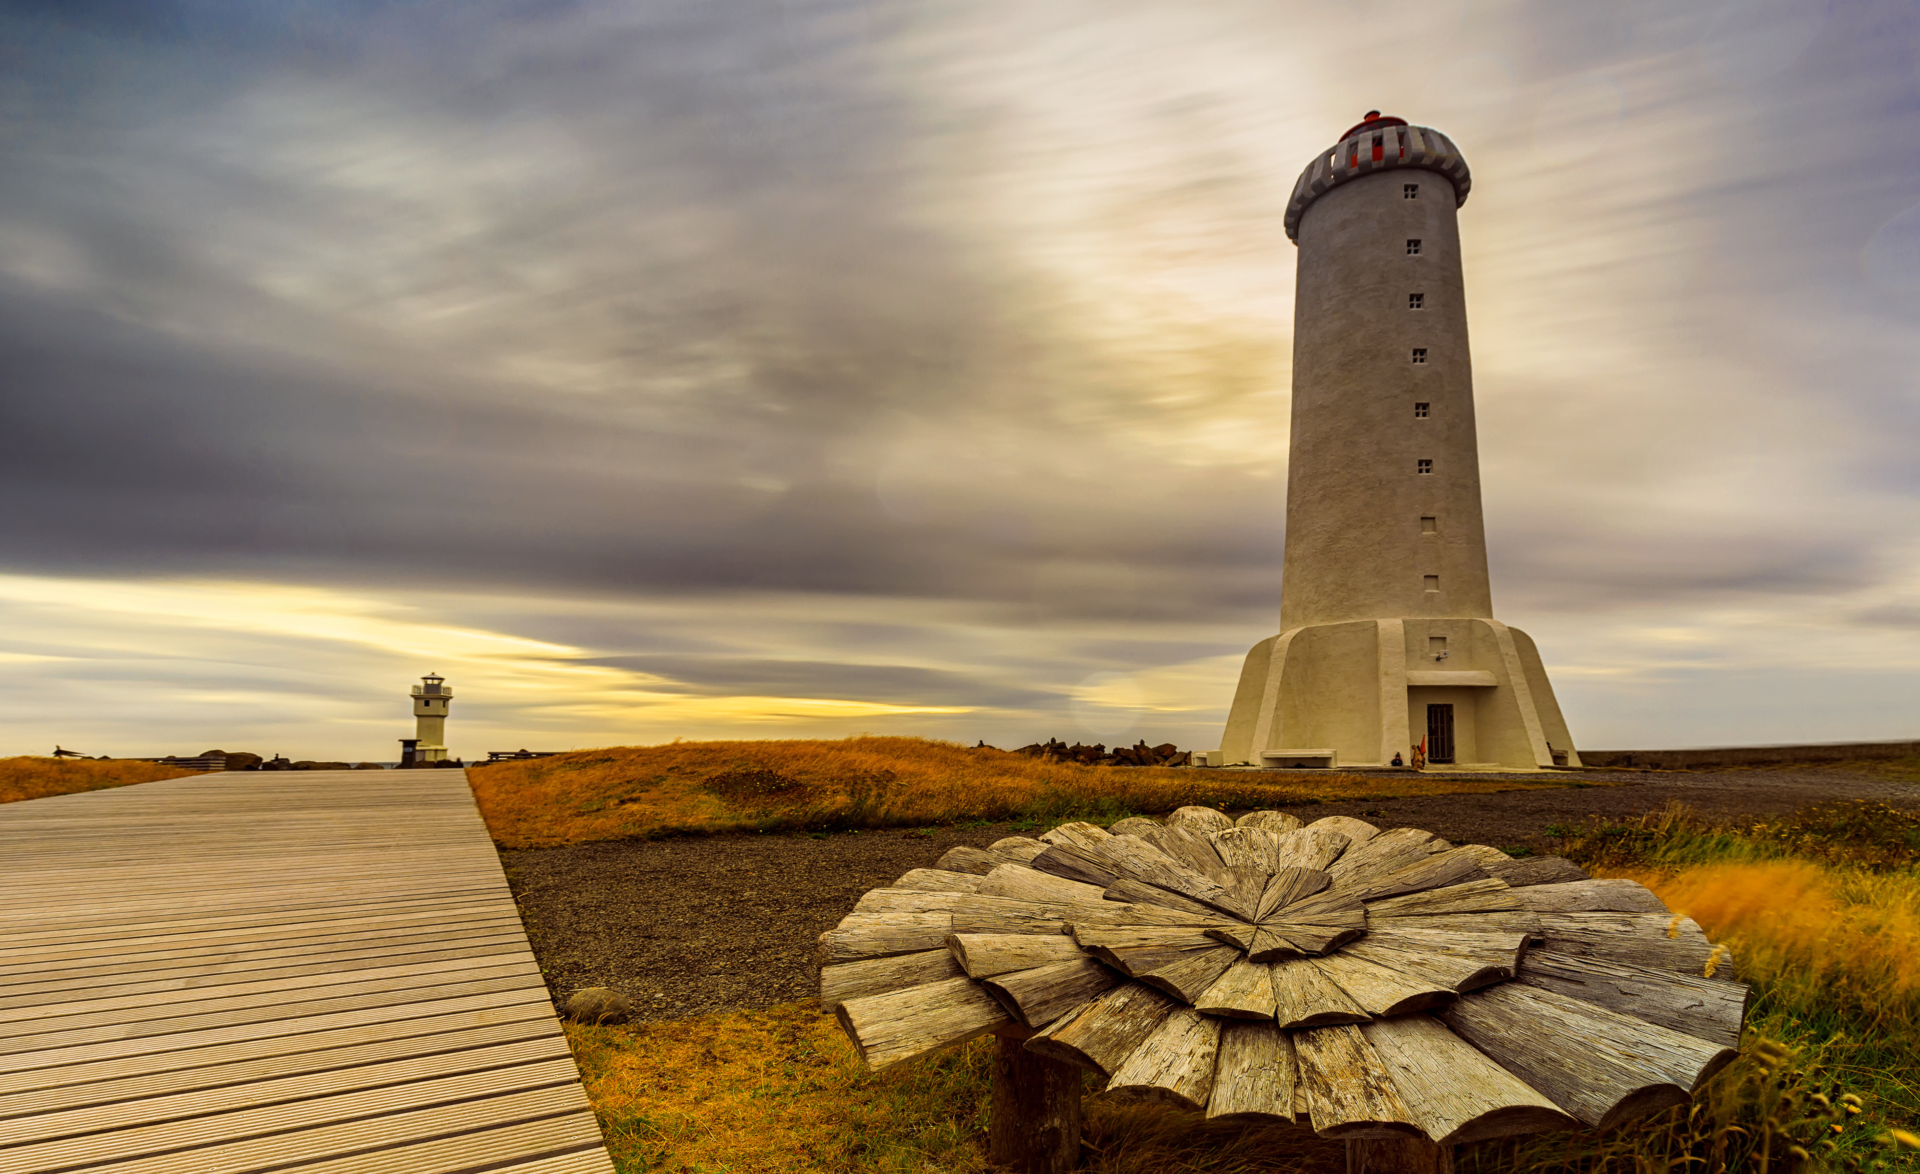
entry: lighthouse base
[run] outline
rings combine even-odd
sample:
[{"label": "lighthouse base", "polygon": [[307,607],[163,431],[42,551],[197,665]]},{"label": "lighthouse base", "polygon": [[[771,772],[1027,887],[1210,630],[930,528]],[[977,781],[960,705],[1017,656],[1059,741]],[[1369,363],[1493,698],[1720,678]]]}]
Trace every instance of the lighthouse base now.
[{"label": "lighthouse base", "polygon": [[1407,763],[1424,741],[1430,765],[1541,768],[1581,765],[1534,642],[1524,632],[1488,618],[1410,618],[1343,622],[1290,629],[1257,644],[1247,655],[1222,742],[1219,765],[1267,765],[1272,751],[1303,747],[1328,748],[1342,767],[1387,766],[1398,756]]}]

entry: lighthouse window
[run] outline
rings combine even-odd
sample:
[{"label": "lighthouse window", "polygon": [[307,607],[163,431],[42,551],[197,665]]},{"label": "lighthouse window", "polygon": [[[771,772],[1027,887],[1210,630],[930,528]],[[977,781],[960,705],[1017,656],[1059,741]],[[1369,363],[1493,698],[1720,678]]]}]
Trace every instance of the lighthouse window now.
[{"label": "lighthouse window", "polygon": [[1409,310],[1419,310],[1424,308],[1424,293],[1413,293],[1409,295]]},{"label": "lighthouse window", "polygon": [[1420,519],[1421,523],[1421,533],[1430,535],[1437,533],[1437,517],[1433,516],[1424,516]]},{"label": "lighthouse window", "polygon": [[1424,589],[1429,592],[1438,592],[1440,588],[1438,575],[1425,575],[1423,578]]},{"label": "lighthouse window", "polygon": [[1419,255],[1421,251],[1421,239],[1413,238],[1406,239],[1406,255]]},{"label": "lighthouse window", "polygon": [[1418,195],[1418,184],[1413,184],[1403,184],[1403,199],[1416,199]]},{"label": "lighthouse window", "polygon": [[1431,474],[1433,463],[1431,459],[1419,459],[1417,462],[1417,474]]},{"label": "lighthouse window", "polygon": [[1427,361],[1427,348],[1414,348],[1411,352],[1411,362],[1415,364],[1425,364]]},{"label": "lighthouse window", "polygon": [[1430,403],[1425,401],[1416,401],[1414,405],[1414,417],[1420,419],[1428,418],[1430,414]]}]

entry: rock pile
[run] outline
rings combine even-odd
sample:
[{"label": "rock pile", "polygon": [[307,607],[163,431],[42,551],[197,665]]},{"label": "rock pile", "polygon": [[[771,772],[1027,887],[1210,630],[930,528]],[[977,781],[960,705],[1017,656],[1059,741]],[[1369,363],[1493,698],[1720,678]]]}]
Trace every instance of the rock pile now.
[{"label": "rock pile", "polygon": [[1191,753],[1179,750],[1173,743],[1149,746],[1143,740],[1130,747],[1115,747],[1110,751],[1102,744],[1087,745],[1075,743],[1071,747],[1055,738],[1045,743],[1028,745],[1013,752],[1023,755],[1057,761],[1071,761],[1089,765],[1182,766],[1191,764]]}]

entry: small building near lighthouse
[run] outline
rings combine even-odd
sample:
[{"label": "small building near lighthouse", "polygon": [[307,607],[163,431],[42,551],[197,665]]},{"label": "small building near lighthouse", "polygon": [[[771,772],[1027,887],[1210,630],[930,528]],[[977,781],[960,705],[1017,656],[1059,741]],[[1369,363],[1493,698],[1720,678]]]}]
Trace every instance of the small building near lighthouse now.
[{"label": "small building near lighthouse", "polygon": [[439,674],[431,673],[411,688],[411,697],[416,724],[416,733],[414,739],[402,739],[401,767],[438,763],[452,757],[445,743],[445,725],[453,693]]},{"label": "small building near lighthouse", "polygon": [[1217,761],[1224,765],[1382,767],[1410,760],[1423,745],[1429,763],[1532,769],[1581,765],[1534,641],[1494,617],[1484,530],[1458,214],[1472,183],[1465,159],[1446,135],[1375,111],[1309,162],[1286,209],[1285,230],[1298,247],[1287,512],[1278,633],[1253,646],[1244,665]]}]

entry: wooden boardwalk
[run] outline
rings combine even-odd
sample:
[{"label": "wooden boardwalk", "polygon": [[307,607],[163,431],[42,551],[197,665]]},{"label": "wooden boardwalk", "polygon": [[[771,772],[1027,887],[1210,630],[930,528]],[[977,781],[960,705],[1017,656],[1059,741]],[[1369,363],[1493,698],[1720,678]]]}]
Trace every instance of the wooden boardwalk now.
[{"label": "wooden boardwalk", "polygon": [[272,1170],[301,1174],[611,1174],[612,1168],[490,841],[460,771],[222,773],[0,806],[0,1174],[240,1174]]}]

